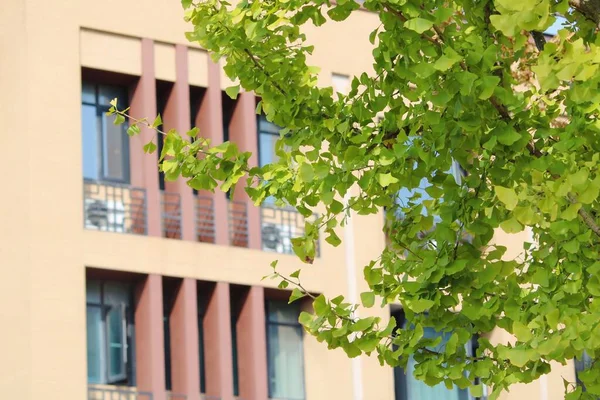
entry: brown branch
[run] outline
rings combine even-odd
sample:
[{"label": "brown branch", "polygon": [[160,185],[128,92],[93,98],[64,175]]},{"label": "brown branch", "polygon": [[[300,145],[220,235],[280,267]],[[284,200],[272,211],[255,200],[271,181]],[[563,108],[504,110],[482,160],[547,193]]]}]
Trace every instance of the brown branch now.
[{"label": "brown branch", "polygon": [[[586,211],[583,207],[583,206],[579,209],[578,213],[583,220],[586,224],[596,235],[600,236],[600,227],[596,222],[593,216]],[[568,197],[569,201],[573,204],[577,203],[577,199],[572,195],[569,194]]]},{"label": "brown branch", "polygon": [[569,5],[587,19],[592,22],[597,26],[600,26],[600,0],[569,0]]}]

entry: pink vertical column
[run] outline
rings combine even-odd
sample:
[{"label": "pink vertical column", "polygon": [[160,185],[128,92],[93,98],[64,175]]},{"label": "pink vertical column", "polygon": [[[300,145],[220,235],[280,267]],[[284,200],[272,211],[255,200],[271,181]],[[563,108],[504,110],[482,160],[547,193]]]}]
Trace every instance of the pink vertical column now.
[{"label": "pink vertical column", "polygon": [[[258,165],[258,155],[257,118],[255,113],[256,105],[256,100],[253,93],[244,92],[239,95],[232,117],[229,129],[231,140],[237,144],[241,151],[248,151],[252,153],[249,163],[250,168]],[[253,204],[246,193],[241,186],[235,191],[234,200],[247,202],[248,211],[248,229],[249,237],[248,248],[261,249],[261,240],[260,209]]]},{"label": "pink vertical column", "polygon": [[[201,137],[210,138],[212,145],[218,145],[222,143],[223,139],[223,123],[222,100],[222,93],[220,85],[220,66],[213,62],[208,56],[208,86],[204,95],[195,123],[199,129]],[[216,225],[216,232],[215,243],[222,245],[229,245],[228,228],[228,205],[225,193],[217,189],[214,193],[203,191],[200,195],[212,197],[213,201]]]},{"label": "pink vertical column", "polygon": [[163,316],[162,283],[162,277],[151,273],[144,282],[139,284],[137,292],[137,301],[135,313],[136,328],[135,332],[136,348],[136,376],[138,390],[153,393],[153,400],[166,400],[165,379]]},{"label": "pink vertical column", "polygon": [[239,378],[240,392],[240,397],[246,400],[264,400],[268,398],[268,387],[267,356],[265,309],[264,288],[252,286],[249,291],[241,309],[237,324]]},{"label": "pink vertical column", "polygon": [[184,278],[178,290],[170,317],[170,331],[172,389],[173,393],[186,395],[188,400],[199,400],[200,385],[199,372],[199,347],[197,297],[196,280],[189,278]]},{"label": "pink vertical column", "polygon": [[206,394],[210,396],[217,396],[224,400],[233,400],[233,373],[232,352],[229,284],[222,282],[217,282],[211,297],[208,303],[206,313],[204,317],[204,342],[206,365]]},{"label": "pink vertical column", "polygon": [[[160,205],[160,196],[158,174],[158,157],[156,153],[148,155],[143,152],[143,146],[152,140],[157,144],[156,132],[148,128],[141,126],[141,133],[137,136],[130,139],[130,169],[131,183],[133,187],[145,188],[146,192],[147,212],[147,233],[151,236],[161,236]],[[142,74],[136,86],[131,99],[131,115],[135,118],[152,120],[156,115],[156,92],[154,58],[154,42],[149,39],[142,39]]]},{"label": "pink vertical column", "polygon": [[[176,80],[166,104],[163,119],[164,126],[167,131],[171,129],[176,129],[183,137],[187,139],[186,133],[190,128],[190,102],[188,78],[188,68],[187,47],[179,44],[176,47]],[[187,185],[185,180],[181,178],[174,182],[165,181],[165,188],[167,192],[179,193],[181,200],[182,230],[182,238],[185,240],[195,240],[195,208],[193,190]]]}]

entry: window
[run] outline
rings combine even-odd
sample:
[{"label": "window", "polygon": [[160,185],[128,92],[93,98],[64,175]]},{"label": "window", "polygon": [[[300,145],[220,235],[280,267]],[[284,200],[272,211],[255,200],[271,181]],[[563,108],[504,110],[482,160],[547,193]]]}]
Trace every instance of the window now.
[{"label": "window", "polygon": [[[427,193],[426,189],[432,185],[428,178],[422,178],[418,187],[414,189],[402,188],[397,194],[396,199],[396,203],[403,207],[407,206],[409,202],[416,204],[421,204],[427,200],[432,200],[431,196]],[[454,177],[455,182],[459,185],[461,185],[464,172],[457,161],[453,161],[450,170],[446,172]],[[434,222],[439,223],[440,219],[438,216],[434,216]],[[427,210],[424,206],[421,214],[427,215]],[[418,196],[414,198],[413,196]]]},{"label": "window", "polygon": [[298,304],[288,304],[284,301],[268,301],[266,305],[267,309],[267,340],[269,397],[273,399],[300,400],[305,399],[304,382],[304,370],[303,349],[302,328],[298,321],[300,310]]},{"label": "window", "polygon": [[258,130],[259,138],[258,136],[259,154],[259,166],[262,167],[268,164],[271,164],[277,161],[277,157],[275,153],[275,145],[280,136],[279,132],[280,128],[276,125],[270,122],[262,114],[258,118]]},{"label": "window", "polygon": [[239,380],[238,346],[237,333],[237,323],[241,310],[242,302],[244,301],[240,291],[230,291],[230,320],[232,348],[233,385],[233,393],[236,398],[240,395]]},{"label": "window", "polygon": [[164,334],[163,338],[164,342],[164,350],[165,372],[165,388],[170,391],[172,388],[172,376],[171,353],[171,342],[170,319],[170,314],[172,309],[172,305],[168,298],[165,294],[166,285],[163,285],[163,330]]},{"label": "window", "polygon": [[129,141],[126,131],[126,124],[114,125],[115,116],[107,116],[105,112],[109,111],[111,99],[118,98],[119,107],[123,109],[127,101],[127,91],[123,88],[115,86],[99,85],[84,82],[82,89],[82,137],[83,171],[84,179],[129,183]]},{"label": "window", "polygon": [[592,366],[594,360],[590,357],[588,353],[584,351],[582,356],[580,359],[576,358],[575,361],[575,366],[576,380],[577,384],[583,388],[583,391],[586,391],[585,385],[583,383],[580,379],[580,373],[588,369]]},{"label": "window", "polygon": [[[406,370],[399,367],[394,368],[395,400],[410,400],[414,399],[425,400],[470,400],[468,390],[462,390],[455,386],[452,390],[447,389],[444,382],[432,387],[417,379],[413,375],[415,364],[415,360],[411,357],[407,364]],[[446,343],[451,336],[451,332],[440,333],[430,328],[424,328],[424,337],[431,338],[442,337],[442,340],[436,349],[444,349]],[[405,328],[409,324],[404,317],[404,313],[401,311],[394,314],[399,326]],[[470,345],[466,352],[469,354],[474,354]]]},{"label": "window", "polygon": [[86,284],[87,316],[87,349],[88,383],[103,384],[126,384],[133,385],[133,336],[133,320],[131,311],[132,295],[130,287],[127,283],[89,280]]},{"label": "window", "polygon": [[206,311],[206,307],[204,299],[198,296],[198,328],[199,350],[199,363],[200,385],[200,393],[206,393],[206,372],[205,360],[204,353],[205,355],[204,344],[204,332],[203,319],[205,315]]}]

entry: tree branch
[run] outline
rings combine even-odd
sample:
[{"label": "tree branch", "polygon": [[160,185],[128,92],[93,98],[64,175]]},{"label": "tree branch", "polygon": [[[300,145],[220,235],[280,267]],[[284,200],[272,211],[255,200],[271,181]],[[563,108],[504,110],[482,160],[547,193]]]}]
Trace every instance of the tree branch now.
[{"label": "tree branch", "polygon": [[596,26],[600,26],[600,0],[570,0],[568,4],[587,19],[596,24]]}]

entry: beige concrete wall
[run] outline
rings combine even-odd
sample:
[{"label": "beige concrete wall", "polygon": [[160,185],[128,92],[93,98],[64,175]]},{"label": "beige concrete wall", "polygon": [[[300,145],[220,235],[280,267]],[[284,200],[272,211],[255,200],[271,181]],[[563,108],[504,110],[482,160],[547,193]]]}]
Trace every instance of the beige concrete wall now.
[{"label": "beige concrete wall", "polygon": [[141,73],[141,42],[140,38],[131,37],[94,30],[82,29],[80,32],[80,62],[82,66],[92,68],[139,76]]},{"label": "beige concrete wall", "polygon": [[[0,219],[2,227],[0,231],[0,271],[2,275],[0,282],[0,317],[2,321],[0,332],[1,351],[3,355],[0,365],[0,389],[4,398],[31,398],[30,383],[32,379],[32,353],[30,344],[33,336],[30,321],[32,311],[31,286],[31,244],[29,237],[31,222],[26,205],[31,195],[29,177],[31,173],[30,156],[28,149],[30,137],[22,132],[28,132],[30,125],[27,118],[29,97],[27,87],[22,84],[28,80],[28,54],[27,47],[26,10],[25,4],[19,0],[8,0],[3,2],[0,14],[0,56],[3,60],[0,64],[0,116],[3,122],[0,137],[0,146],[4,149],[20,149],[20,151],[6,151],[3,158],[9,172],[3,176],[3,194],[0,198]],[[3,56],[10,54],[10,58]]]}]

